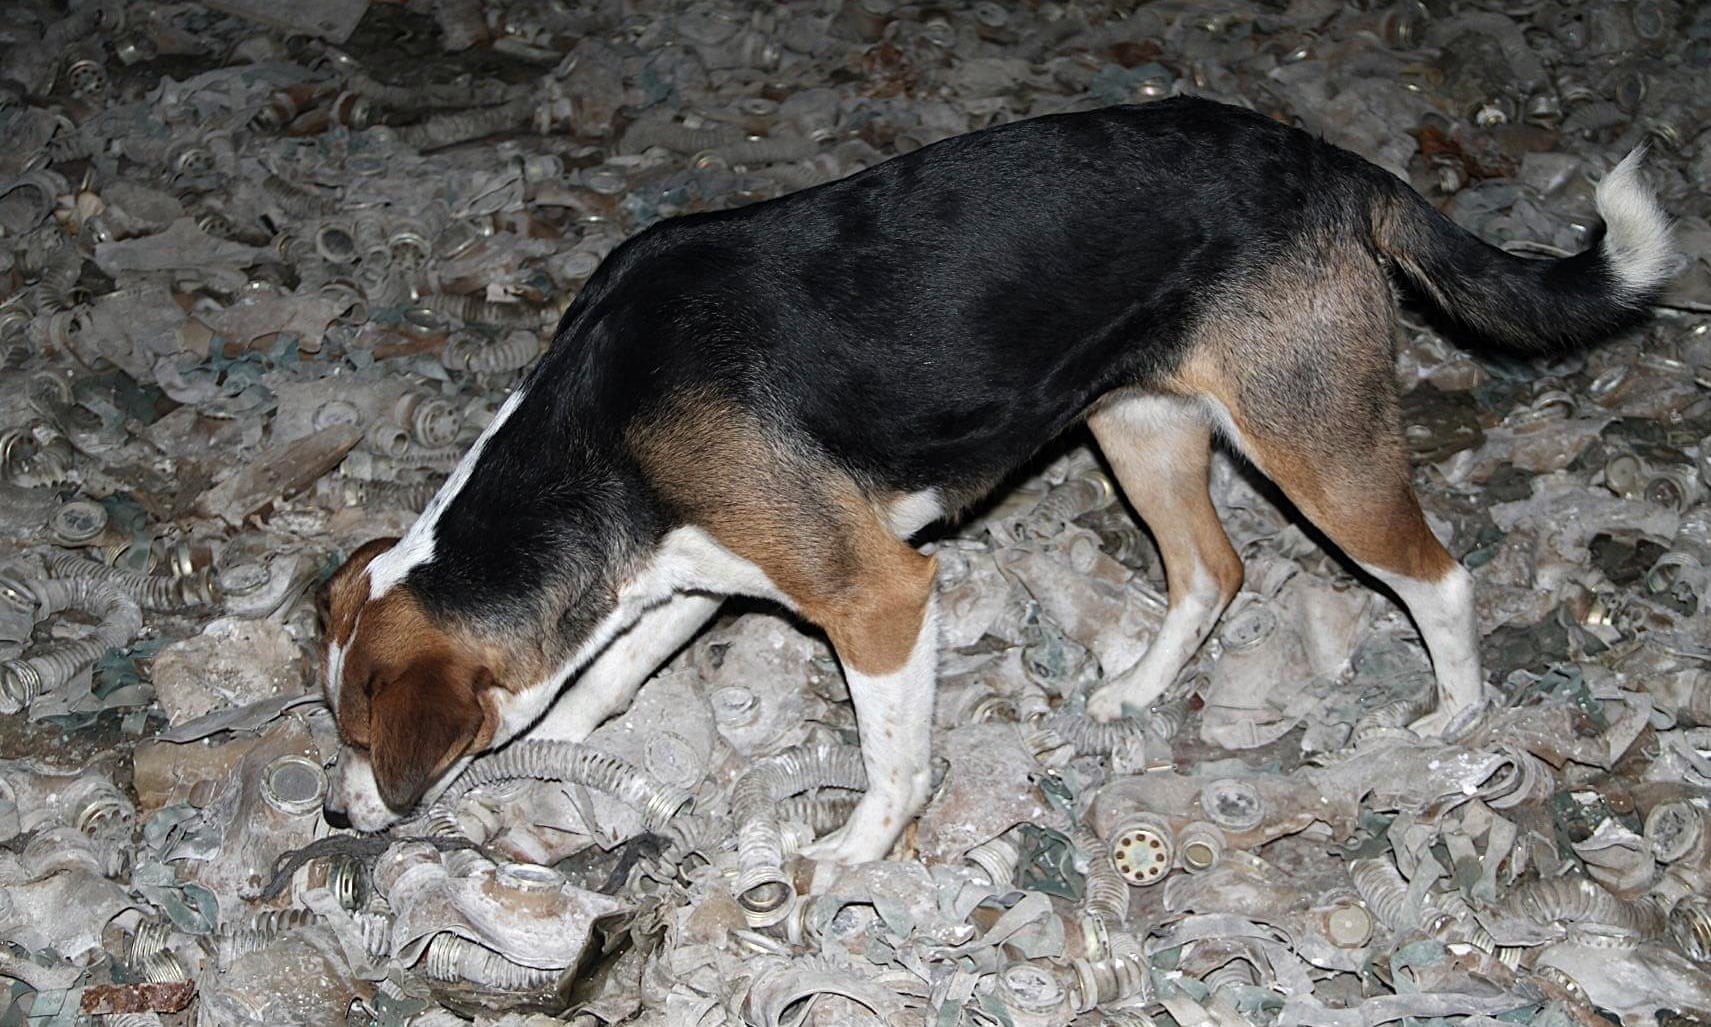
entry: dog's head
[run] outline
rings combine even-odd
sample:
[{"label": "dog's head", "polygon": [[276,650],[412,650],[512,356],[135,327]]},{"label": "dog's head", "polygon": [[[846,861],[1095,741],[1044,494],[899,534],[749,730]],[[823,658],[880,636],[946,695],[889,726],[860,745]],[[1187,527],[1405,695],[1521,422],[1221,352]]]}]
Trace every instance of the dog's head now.
[{"label": "dog's head", "polygon": [[405,581],[375,595],[368,566],[398,540],[381,538],[361,546],[330,578],[317,596],[322,623],[326,696],[343,742],[325,806],[334,822],[342,812],[356,829],[372,831],[391,825],[450,778],[449,771],[490,744],[501,721],[499,702],[502,696],[492,664],[480,647],[432,619]]}]

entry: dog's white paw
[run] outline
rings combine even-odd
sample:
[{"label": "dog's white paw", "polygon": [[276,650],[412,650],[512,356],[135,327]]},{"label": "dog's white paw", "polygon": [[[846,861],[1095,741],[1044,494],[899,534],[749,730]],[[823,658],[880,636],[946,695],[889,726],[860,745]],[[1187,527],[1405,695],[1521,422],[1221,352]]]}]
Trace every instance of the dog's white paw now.
[{"label": "dog's white paw", "polygon": [[1448,742],[1459,740],[1472,732],[1490,707],[1485,702],[1470,707],[1460,708],[1441,704],[1438,709],[1419,718],[1409,724],[1409,729],[1422,737],[1436,737]]},{"label": "dog's white paw", "polygon": [[861,835],[849,830],[850,825],[841,828],[805,847],[802,851],[803,855],[818,862],[847,866],[884,859],[891,847],[896,836],[874,835]]},{"label": "dog's white paw", "polygon": [[1086,707],[1088,715],[1099,721],[1106,722],[1122,719],[1130,715],[1144,715],[1169,689],[1177,676],[1174,668],[1167,673],[1162,672],[1143,658],[1141,662],[1109,680],[1090,695]]},{"label": "dog's white paw", "polygon": [[802,856],[820,862],[847,863],[851,861],[838,858],[843,849],[846,824],[813,841],[800,850]]},{"label": "dog's white paw", "polygon": [[1408,725],[1410,730],[1423,737],[1436,737],[1442,735],[1450,720],[1449,712],[1440,708],[1417,719]]},{"label": "dog's white paw", "polygon": [[908,801],[896,800],[877,792],[869,791],[858,803],[847,822],[843,826],[810,844],[801,851],[803,855],[816,861],[847,866],[885,859],[915,810]]},{"label": "dog's white paw", "polygon": [[1088,699],[1086,708],[1089,716],[1098,721],[1107,722],[1121,719],[1125,716],[1124,705],[1134,706],[1133,690],[1119,681],[1100,686]]}]

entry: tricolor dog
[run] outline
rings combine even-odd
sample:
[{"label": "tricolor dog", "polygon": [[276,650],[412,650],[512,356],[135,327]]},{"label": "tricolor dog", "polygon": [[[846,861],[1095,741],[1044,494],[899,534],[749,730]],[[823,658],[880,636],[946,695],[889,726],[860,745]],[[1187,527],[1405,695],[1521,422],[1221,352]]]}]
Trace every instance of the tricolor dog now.
[{"label": "tricolor dog", "polygon": [[1526,354],[1574,348],[1643,319],[1673,267],[1668,224],[1629,156],[1597,188],[1603,233],[1590,250],[1558,261],[1514,257],[1465,232],[1394,176],[1314,137],[1241,109],[1188,98],[1022,121],[937,143],[836,182],[740,209],[669,219],[615,249],[565,313],[551,344],[404,537],[363,545],[325,587],[327,693],[344,740],[328,808],[362,830],[380,830],[428,798],[475,755],[524,733],[578,740],[627,703],[643,680],[735,594],[776,600],[826,632],[848,677],[869,785],[845,828],[817,843],[812,855],[846,863],[882,858],[927,797],[935,665],[934,560],[909,545],[916,532],[978,500],[1052,437],[1087,422],[1129,500],[1155,534],[1168,572],[1169,612],[1145,657],[1090,696],[1096,717],[1145,708],[1169,688],[1238,590],[1244,572],[1207,494],[1210,446],[1219,435],[1278,485],[1306,517],[1409,608],[1434,664],[1439,706],[1416,727],[1437,733],[1473,718],[1484,702],[1470,577],[1430,532],[1410,483],[1393,380],[1394,272],[1476,336]]}]

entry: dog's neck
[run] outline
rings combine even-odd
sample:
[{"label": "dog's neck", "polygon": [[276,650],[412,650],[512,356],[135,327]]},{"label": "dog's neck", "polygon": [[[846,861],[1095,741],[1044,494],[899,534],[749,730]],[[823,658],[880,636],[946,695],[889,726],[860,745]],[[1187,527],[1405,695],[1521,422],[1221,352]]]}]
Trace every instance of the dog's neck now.
[{"label": "dog's neck", "polygon": [[462,483],[432,524],[432,556],[409,570],[408,585],[431,615],[503,650],[521,675],[544,673],[575,655],[615,609],[619,594],[659,534],[653,505],[632,464],[612,435],[537,430],[535,422],[554,414],[534,408],[555,406],[550,397],[524,396],[503,426],[489,438]]}]

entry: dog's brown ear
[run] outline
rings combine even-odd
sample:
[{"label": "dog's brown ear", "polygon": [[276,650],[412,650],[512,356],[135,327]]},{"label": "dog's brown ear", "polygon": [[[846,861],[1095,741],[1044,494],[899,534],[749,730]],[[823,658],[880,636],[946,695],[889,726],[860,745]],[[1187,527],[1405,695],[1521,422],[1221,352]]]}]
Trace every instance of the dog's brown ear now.
[{"label": "dog's brown ear", "polygon": [[425,659],[417,661],[403,675],[379,685],[371,699],[369,718],[370,759],[378,791],[389,807],[399,812],[408,811],[451,764],[491,732],[486,730],[487,711],[478,694],[492,683],[485,671],[470,672],[453,661]]}]

